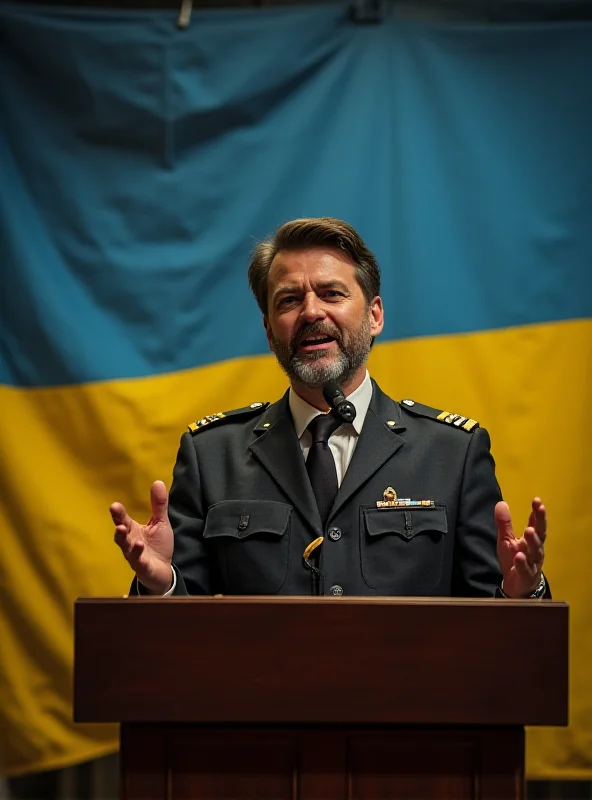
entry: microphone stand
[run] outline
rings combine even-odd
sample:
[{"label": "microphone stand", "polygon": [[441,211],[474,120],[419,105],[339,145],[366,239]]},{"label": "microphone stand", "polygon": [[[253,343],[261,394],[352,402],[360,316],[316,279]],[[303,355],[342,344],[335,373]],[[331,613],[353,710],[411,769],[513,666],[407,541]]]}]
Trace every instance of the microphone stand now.
[{"label": "microphone stand", "polygon": [[[356,416],[356,410],[354,405],[346,399],[343,393],[335,381],[327,381],[323,387],[323,395],[330,408],[330,413],[343,423],[352,423]],[[320,588],[321,578],[324,577],[316,563],[318,553],[313,552],[323,543],[324,537],[321,536],[309,544],[304,551],[303,556],[304,565],[311,571],[312,593],[315,597],[320,595]]]}]

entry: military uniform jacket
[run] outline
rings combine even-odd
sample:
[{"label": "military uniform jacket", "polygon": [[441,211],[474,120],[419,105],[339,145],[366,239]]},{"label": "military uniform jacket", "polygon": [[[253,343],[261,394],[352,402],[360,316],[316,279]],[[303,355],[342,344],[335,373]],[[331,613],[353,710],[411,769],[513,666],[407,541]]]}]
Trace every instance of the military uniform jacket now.
[{"label": "military uniform jacket", "polygon": [[[477,426],[470,432],[436,421],[417,407],[396,403],[373,384],[373,395],[358,442],[324,530],[321,522],[289,408],[288,394],[272,405],[217,421],[182,437],[170,495],[169,516],[175,533],[174,564],[178,580],[174,594],[276,594],[472,596],[494,596],[502,580],[496,553],[495,503],[501,498],[486,430]],[[387,487],[393,487],[399,498],[434,501],[434,507],[377,508]],[[317,582],[302,558],[304,549],[319,536],[325,537],[316,562],[321,575]]]}]

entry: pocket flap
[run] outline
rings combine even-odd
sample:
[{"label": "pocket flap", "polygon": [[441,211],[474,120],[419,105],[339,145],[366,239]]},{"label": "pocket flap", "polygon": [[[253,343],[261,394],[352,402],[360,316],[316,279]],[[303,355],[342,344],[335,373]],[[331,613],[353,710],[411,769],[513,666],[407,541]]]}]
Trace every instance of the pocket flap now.
[{"label": "pocket flap", "polygon": [[256,533],[273,534],[281,537],[287,529],[293,507],[276,501],[238,500],[229,500],[217,503],[209,507],[203,534],[203,538],[226,537],[242,539]]},{"label": "pocket flap", "polygon": [[423,532],[435,532],[443,534],[447,533],[447,524],[446,509],[444,504],[433,508],[420,507],[400,508],[388,508],[384,509],[372,508],[364,509],[364,513],[366,529],[370,536],[376,536],[394,533],[406,539],[410,539]]}]

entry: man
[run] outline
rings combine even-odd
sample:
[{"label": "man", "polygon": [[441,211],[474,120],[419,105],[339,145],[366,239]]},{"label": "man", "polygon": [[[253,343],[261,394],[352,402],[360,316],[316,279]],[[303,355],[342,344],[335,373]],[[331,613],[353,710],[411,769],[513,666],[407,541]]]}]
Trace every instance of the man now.
[{"label": "man", "polygon": [[[290,390],[274,405],[254,403],[251,407],[200,420],[182,437],[169,502],[165,485],[157,480],[151,488],[152,517],[146,526],[133,521],[119,502],[111,506],[116,541],[137,576],[132,591],[154,595],[215,594],[429,595],[533,597],[550,596],[542,572],[547,513],[536,497],[522,538],[515,537],[508,507],[501,499],[487,432],[471,419],[431,409],[407,399],[400,404],[386,396],[367,374],[366,363],[373,340],[384,328],[379,273],[375,258],[349,224],[330,218],[289,221],[254,251],[249,271],[250,284],[261,309],[269,345],[290,379]],[[332,380],[356,409],[355,420],[341,424],[330,411],[322,388]]]}]

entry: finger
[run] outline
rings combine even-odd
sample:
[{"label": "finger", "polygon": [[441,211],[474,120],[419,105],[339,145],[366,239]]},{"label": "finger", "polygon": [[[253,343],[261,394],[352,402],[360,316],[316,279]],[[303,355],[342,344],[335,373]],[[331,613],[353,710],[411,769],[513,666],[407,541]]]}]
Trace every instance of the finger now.
[{"label": "finger", "polygon": [[152,484],[150,492],[152,513],[152,520],[166,520],[168,517],[168,492],[163,481],[156,481]]},{"label": "finger", "polygon": [[116,526],[115,530],[114,539],[118,544],[125,541],[129,542],[133,541],[131,527],[124,523]]},{"label": "finger", "polygon": [[534,524],[528,527],[534,527],[535,530],[541,541],[544,542],[547,534],[547,521],[546,508],[538,498],[535,498],[538,503],[535,510],[533,501],[534,520]]},{"label": "finger", "polygon": [[114,502],[110,507],[110,512],[113,522],[117,525],[125,525],[129,529],[131,525],[131,519],[127,513],[125,508],[122,504],[118,502]]},{"label": "finger", "polygon": [[498,538],[505,542],[514,542],[516,538],[514,534],[509,506],[506,502],[501,501],[496,504],[494,511],[494,516],[498,533]]},{"label": "finger", "polygon": [[134,571],[137,571],[140,566],[146,561],[145,546],[141,540],[134,543],[134,544],[127,557],[128,562]]},{"label": "finger", "polygon": [[142,538],[133,534],[123,526],[119,526],[115,529],[114,540],[122,549],[128,550],[138,542],[143,543]]},{"label": "finger", "polygon": [[528,552],[528,540],[522,537],[516,541],[516,545],[515,552],[521,552],[526,556]]},{"label": "finger", "polygon": [[544,556],[544,547],[540,538],[534,529],[535,528],[526,528],[523,539],[526,543],[526,550],[524,551],[528,561],[538,569],[542,567]]},{"label": "finger", "polygon": [[132,539],[129,535],[117,530],[114,535],[114,540],[121,550],[124,556],[133,568],[144,552],[145,544],[141,539]]},{"label": "finger", "polygon": [[532,500],[531,506],[531,510],[528,521],[527,526],[530,527],[534,527],[535,525],[538,510],[542,503],[541,502],[540,498],[536,497]]},{"label": "finger", "polygon": [[530,564],[526,556],[523,552],[520,552],[515,555],[513,564],[519,576],[526,582],[532,582],[538,572],[537,568],[533,565]]}]

